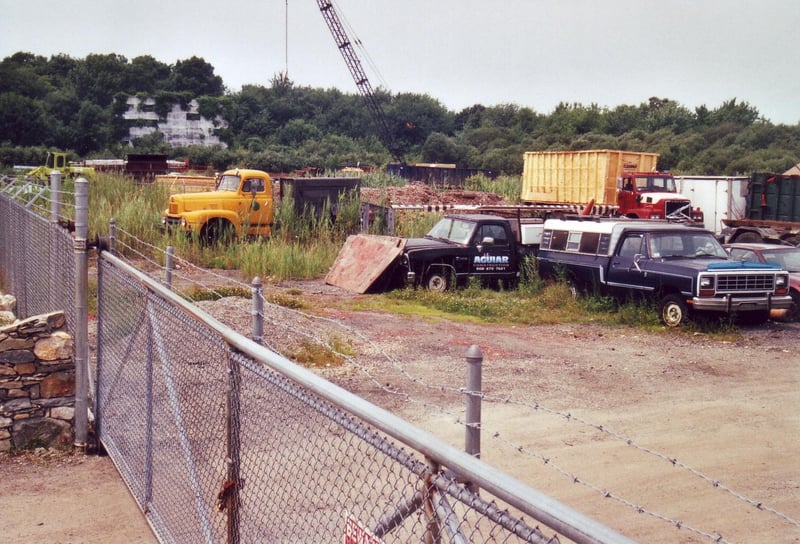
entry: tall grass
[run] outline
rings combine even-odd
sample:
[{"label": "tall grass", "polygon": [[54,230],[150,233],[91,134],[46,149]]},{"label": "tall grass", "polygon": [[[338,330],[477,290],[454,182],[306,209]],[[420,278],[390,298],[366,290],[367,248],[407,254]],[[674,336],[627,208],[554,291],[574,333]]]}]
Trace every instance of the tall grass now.
[{"label": "tall grass", "polygon": [[466,181],[466,188],[474,191],[495,193],[500,195],[507,201],[512,203],[520,201],[522,186],[522,180],[521,176],[510,176],[506,175],[491,179],[483,175],[471,176]]},{"label": "tall grass", "polygon": [[[110,219],[114,219],[118,227],[133,236],[150,244],[157,245],[165,240],[160,230],[162,213],[167,207],[169,194],[163,185],[151,183],[137,183],[120,175],[107,174],[95,176],[89,183],[89,229],[90,237],[97,235],[103,236],[108,233]],[[74,191],[74,182],[68,182],[68,191]]]}]

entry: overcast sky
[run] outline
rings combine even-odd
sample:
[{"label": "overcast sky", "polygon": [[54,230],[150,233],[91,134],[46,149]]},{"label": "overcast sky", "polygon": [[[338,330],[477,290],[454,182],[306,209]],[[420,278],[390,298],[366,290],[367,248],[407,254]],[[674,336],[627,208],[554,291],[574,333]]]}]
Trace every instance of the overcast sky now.
[{"label": "overcast sky", "polygon": [[[364,48],[356,50],[373,87],[383,87],[395,94],[403,92],[426,93],[454,112],[475,104],[491,105],[514,103],[547,115],[561,101],[612,108],[621,104],[638,105],[652,96],[673,99],[691,110],[702,105],[712,109],[733,98],[748,103],[773,123],[800,124],[800,4],[795,0],[546,0],[334,0],[334,4],[353,42],[360,40]],[[238,92],[243,84],[270,85],[271,77],[286,70],[295,85],[358,92],[315,1],[307,0],[145,0],[0,0],[0,59],[20,51],[48,56],[63,53],[79,59],[89,54],[117,53],[130,60],[144,54],[168,64],[197,55],[213,65],[229,90]]]}]

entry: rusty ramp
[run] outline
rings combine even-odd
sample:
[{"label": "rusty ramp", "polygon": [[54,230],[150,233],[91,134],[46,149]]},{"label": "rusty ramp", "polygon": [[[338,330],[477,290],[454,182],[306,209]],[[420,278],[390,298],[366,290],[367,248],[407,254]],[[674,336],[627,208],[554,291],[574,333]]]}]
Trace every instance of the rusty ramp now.
[{"label": "rusty ramp", "polygon": [[327,284],[339,287],[352,292],[363,294],[376,284],[383,274],[388,271],[397,258],[401,255],[405,245],[405,238],[377,235],[359,234],[349,236],[325,279]]}]

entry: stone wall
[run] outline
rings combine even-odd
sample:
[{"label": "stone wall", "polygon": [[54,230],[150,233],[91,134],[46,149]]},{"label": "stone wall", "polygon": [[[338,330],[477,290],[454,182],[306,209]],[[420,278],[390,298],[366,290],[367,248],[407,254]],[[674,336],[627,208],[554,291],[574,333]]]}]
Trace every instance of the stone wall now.
[{"label": "stone wall", "polygon": [[65,316],[63,312],[55,312],[17,321],[0,327],[0,451],[38,447],[65,446],[72,445],[74,434],[74,406],[75,384],[74,349],[72,337],[65,331]]}]

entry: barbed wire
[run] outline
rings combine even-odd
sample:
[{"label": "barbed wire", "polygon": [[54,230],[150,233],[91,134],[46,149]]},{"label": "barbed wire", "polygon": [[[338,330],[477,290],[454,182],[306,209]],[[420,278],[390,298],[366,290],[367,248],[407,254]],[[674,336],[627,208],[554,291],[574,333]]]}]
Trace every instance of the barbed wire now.
[{"label": "barbed wire", "polygon": [[[398,360],[362,332],[336,319],[309,313],[278,304],[261,295],[265,306],[283,312],[289,312],[310,321],[326,322],[343,330],[367,344],[409,382],[437,392],[448,392],[460,395],[475,395],[488,402],[515,405],[561,418],[567,421],[578,423],[605,434],[639,451],[655,457],[683,470],[748,505],[781,518],[791,524],[800,527],[800,522],[788,515],[735,491],[730,487],[677,459],[637,443],[634,439],[617,432],[608,426],[595,423],[570,413],[549,408],[537,402],[520,401],[510,397],[492,396],[480,391],[470,391],[465,388],[439,384],[431,384],[409,372]],[[546,465],[571,481],[619,503],[635,511],[716,542],[731,544],[718,533],[713,534],[693,527],[681,521],[650,510],[606,489],[600,487],[560,467],[545,456],[513,442],[495,430],[491,436],[519,453],[539,459]],[[462,420],[458,413],[424,399],[420,399],[398,388],[390,387],[377,378],[353,356],[342,352],[331,342],[319,336],[291,326],[287,322],[262,313],[260,317],[275,328],[292,332],[316,343],[348,362],[383,392],[453,417],[453,423],[467,427],[472,425]],[[174,257],[177,264],[251,291],[252,285],[198,266],[180,257]],[[189,283],[197,285],[221,298],[226,295],[214,287],[203,283],[173,270],[173,275]],[[162,249],[137,238],[131,234],[117,228],[117,232],[121,232],[156,252],[165,253]],[[157,267],[162,267],[159,263],[130,248],[138,255]],[[280,354],[281,350],[262,341],[268,347]],[[490,427],[479,425],[486,430],[491,431]]]}]

